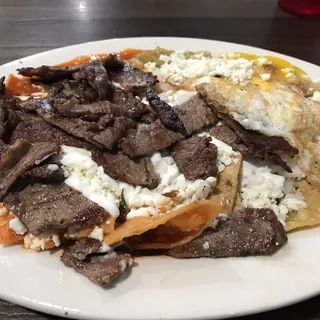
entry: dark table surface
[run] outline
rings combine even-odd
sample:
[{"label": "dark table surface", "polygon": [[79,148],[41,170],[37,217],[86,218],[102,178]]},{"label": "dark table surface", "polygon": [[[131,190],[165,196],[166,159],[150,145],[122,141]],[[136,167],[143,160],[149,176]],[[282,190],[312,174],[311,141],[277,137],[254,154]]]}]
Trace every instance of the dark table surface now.
[{"label": "dark table surface", "polygon": [[[282,11],[277,7],[277,0],[68,0],[0,0],[0,64],[38,52],[77,43],[120,37],[155,36],[175,36],[204,38],[227,41],[256,46],[290,55],[320,65],[320,19],[298,17]],[[320,319],[320,296],[302,303],[279,310],[253,316],[244,317],[240,320],[270,320],[276,317],[293,320],[303,320]],[[62,319],[31,311],[13,304],[0,300],[0,319],[4,320],[29,319],[27,320]]]}]

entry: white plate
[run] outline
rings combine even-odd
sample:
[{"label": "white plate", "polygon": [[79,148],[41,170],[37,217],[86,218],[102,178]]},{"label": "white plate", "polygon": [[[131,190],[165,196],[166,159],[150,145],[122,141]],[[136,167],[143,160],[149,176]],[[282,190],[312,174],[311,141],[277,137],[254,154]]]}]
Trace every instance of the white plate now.
[{"label": "white plate", "polygon": [[[137,265],[129,276],[107,291],[93,284],[89,280],[64,266],[56,256],[49,253],[35,254],[24,252],[18,247],[0,248],[0,297],[30,308],[48,313],[84,319],[218,319],[260,312],[288,305],[308,298],[320,293],[320,227],[290,235],[288,244],[272,257],[233,258],[223,259],[174,260],[168,257],[153,257],[137,259]],[[21,66],[38,66],[42,64],[54,64],[68,60],[78,55],[116,51],[129,47],[146,49],[153,48],[158,45],[172,49],[209,50],[217,52],[240,51],[264,55],[269,54],[283,57],[305,70],[312,77],[320,77],[320,68],[309,63],[261,49],[235,44],[206,40],[179,38],[131,38],[102,41],[82,44],[49,51],[15,61],[0,67],[0,75],[6,75]]]}]

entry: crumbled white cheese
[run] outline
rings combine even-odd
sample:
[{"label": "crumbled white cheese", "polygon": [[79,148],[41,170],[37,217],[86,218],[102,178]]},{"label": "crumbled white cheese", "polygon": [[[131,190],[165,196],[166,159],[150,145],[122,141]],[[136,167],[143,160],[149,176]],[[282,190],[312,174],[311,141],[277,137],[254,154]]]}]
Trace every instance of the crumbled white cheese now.
[{"label": "crumbled white cheese", "polygon": [[122,84],[112,81],[112,85],[117,88],[121,89],[125,89],[120,85]]},{"label": "crumbled white cheese", "polygon": [[161,81],[177,84],[181,84],[184,80],[194,78],[200,78],[204,76],[214,76],[218,75],[230,79],[235,83],[243,83],[250,80],[254,72],[252,62],[243,58],[231,58],[226,55],[222,55],[206,57],[201,53],[194,55],[191,57],[186,57],[186,50],[182,50],[178,51],[175,51],[169,55],[162,55],[158,58],[164,63],[158,68],[154,62],[149,62],[144,65],[145,69],[153,73],[159,77]]},{"label": "crumbled white cheese", "polygon": [[172,106],[180,105],[187,101],[192,97],[198,93],[194,91],[176,90],[178,91],[168,90],[170,91],[163,92],[159,94],[160,99],[161,99],[166,102]]},{"label": "crumbled white cheese", "polygon": [[53,155],[51,154],[49,155],[48,155],[42,158],[43,159],[35,160],[35,165],[39,165],[39,164],[47,159],[51,156]]},{"label": "crumbled white cheese", "polygon": [[320,91],[315,91],[312,97],[311,98],[311,99],[316,101],[319,102],[320,102]]},{"label": "crumbled white cheese", "polygon": [[9,212],[9,210],[5,207],[2,206],[2,203],[1,206],[3,207],[0,207],[0,216],[3,216],[8,214]]},{"label": "crumbled white cheese", "polygon": [[271,64],[273,63],[266,58],[262,57],[259,58],[256,59],[256,60],[259,65]]},{"label": "crumbled white cheese", "polygon": [[9,228],[13,230],[16,234],[20,235],[24,235],[27,231],[27,229],[20,220],[16,217],[15,218],[10,220],[9,223]]},{"label": "crumbled white cheese", "polygon": [[55,247],[59,247],[61,244],[60,238],[58,234],[55,234],[51,236],[51,238],[55,245]]},{"label": "crumbled white cheese", "polygon": [[121,272],[124,272],[126,269],[128,265],[126,260],[121,260],[119,263],[120,268]]},{"label": "crumbled white cheese", "polygon": [[204,132],[199,134],[199,136],[210,136],[211,138],[211,143],[215,145],[216,145],[218,153],[217,156],[217,161],[218,173],[222,172],[225,168],[233,163],[237,163],[239,161],[240,153],[233,150],[230,146],[223,142],[217,139],[212,136],[207,132]]},{"label": "crumbled white cheese", "polygon": [[243,161],[240,186],[240,194],[243,206],[262,208],[270,208],[275,212],[281,222],[285,224],[287,214],[291,211],[306,207],[306,204],[303,199],[302,195],[295,191],[289,189],[289,184],[285,179],[285,177],[272,173],[271,169],[266,166],[260,166],[256,163],[254,164],[247,161]]},{"label": "crumbled white cheese", "polygon": [[24,245],[26,249],[29,249],[37,251],[45,250],[46,246],[46,242],[45,239],[41,239],[32,235],[26,235],[24,238]]},{"label": "crumbled white cheese", "polygon": [[94,229],[89,236],[91,238],[98,240],[102,242],[103,241],[103,237],[104,233],[103,234],[103,229],[97,226],[95,226]]},{"label": "crumbled white cheese", "polygon": [[49,169],[47,170],[54,171],[55,171],[59,169],[59,166],[55,164],[49,164],[47,168]]},{"label": "crumbled white cheese", "polygon": [[[117,217],[119,213],[118,207],[121,194],[123,189],[125,199],[128,207],[133,211],[128,214],[128,218],[139,215],[155,215],[166,212],[181,205],[185,205],[195,200],[199,200],[206,199],[216,184],[216,177],[210,177],[205,180],[198,179],[194,181],[188,181],[179,170],[171,155],[163,157],[159,152],[154,153],[151,159],[154,166],[155,173],[160,177],[159,185],[154,189],[143,188],[139,186],[135,187],[126,183],[120,182],[113,179],[105,173],[102,167],[97,165],[91,158],[91,152],[83,149],[71,147],[62,146],[62,156],[60,160],[63,166],[63,169],[69,171],[69,176],[64,182],[84,194],[83,195],[102,206],[112,215]],[[174,199],[165,195],[173,191],[179,192]],[[227,162],[227,158],[223,161]]]},{"label": "crumbled white cheese", "polygon": [[204,250],[208,250],[210,247],[209,242],[206,242],[203,244],[203,248]]},{"label": "crumbled white cheese", "polygon": [[79,227],[68,227],[67,234],[66,232],[65,237],[70,238],[76,238],[78,235],[79,231]]},{"label": "crumbled white cheese", "polygon": [[91,152],[84,149],[64,146],[62,146],[62,150],[63,154],[60,160],[63,166],[64,171],[68,171],[68,176],[65,183],[82,193],[85,197],[105,208],[108,213],[116,217],[119,215],[119,210],[116,201],[116,196],[111,192],[107,192],[117,182],[105,174],[103,168],[98,166],[91,158]]},{"label": "crumbled white cheese", "polygon": [[260,76],[262,80],[266,81],[270,80],[271,76],[271,74],[265,73],[264,74],[260,74],[262,75]]},{"label": "crumbled white cheese", "polygon": [[99,253],[104,253],[109,252],[113,250],[112,247],[111,247],[104,242],[102,242],[101,247],[98,252]]},{"label": "crumbled white cheese", "polygon": [[61,244],[60,238],[58,234],[54,233],[49,234],[47,233],[43,233],[45,234],[41,234],[37,237],[31,234],[28,234],[24,236],[24,248],[36,251],[46,250],[47,246],[48,243],[52,241],[54,243],[55,247],[59,247]]},{"label": "crumbled white cheese", "polygon": [[289,67],[285,68],[283,68],[279,70],[286,75],[290,73],[293,73],[294,71],[294,69]]},{"label": "crumbled white cheese", "polygon": [[142,208],[135,209],[131,209],[127,216],[127,219],[130,219],[134,217],[141,216],[156,216],[158,213],[156,209],[152,207],[140,207]]}]

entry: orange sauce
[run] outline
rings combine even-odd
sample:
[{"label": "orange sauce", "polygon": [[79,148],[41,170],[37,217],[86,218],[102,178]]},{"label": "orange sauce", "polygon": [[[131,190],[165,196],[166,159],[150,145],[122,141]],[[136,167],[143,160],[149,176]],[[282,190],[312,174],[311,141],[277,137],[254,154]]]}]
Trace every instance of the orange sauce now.
[{"label": "orange sauce", "polygon": [[118,53],[123,60],[128,60],[132,58],[141,53],[150,51],[152,50],[145,50],[129,48],[119,52]]},{"label": "orange sauce", "polygon": [[6,215],[0,216],[0,244],[8,245],[13,244],[15,244],[23,241],[23,237],[21,235],[17,235],[9,226],[9,222],[14,218],[14,216],[7,214]]},{"label": "orange sauce", "polygon": [[[73,66],[90,62],[96,60],[105,58],[108,54],[106,53],[103,53],[99,54],[92,54],[75,57],[74,59],[58,64],[58,66]],[[143,52],[147,51],[149,50],[145,50],[128,48],[124,50],[117,53],[124,60],[128,60]]]},{"label": "orange sauce", "polygon": [[[44,91],[43,87],[34,85],[29,82],[27,77],[17,77],[12,74],[10,74],[7,80],[6,85],[6,98],[9,98],[13,96],[28,96],[36,92]],[[99,54],[93,54],[78,56],[71,60],[58,64],[58,66],[73,66],[90,62],[99,59],[105,58],[109,54],[105,53]],[[118,53],[123,60],[128,60],[141,53],[150,50],[145,50],[129,48],[119,52]]]},{"label": "orange sauce", "polygon": [[17,77],[11,74],[10,74],[7,80],[6,85],[6,98],[9,98],[13,96],[30,96],[32,93],[44,91],[42,87],[31,84],[26,77]]},{"label": "orange sauce", "polygon": [[59,66],[73,66],[90,62],[96,60],[105,58],[108,54],[106,53],[102,53],[104,54],[92,54],[80,56],[78,56],[71,60],[58,64],[56,65]]}]

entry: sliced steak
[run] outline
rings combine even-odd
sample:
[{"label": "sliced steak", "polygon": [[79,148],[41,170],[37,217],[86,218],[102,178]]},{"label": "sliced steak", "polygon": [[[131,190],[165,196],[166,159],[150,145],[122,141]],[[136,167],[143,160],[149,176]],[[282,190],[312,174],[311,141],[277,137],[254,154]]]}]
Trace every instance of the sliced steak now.
[{"label": "sliced steak", "polygon": [[53,113],[44,112],[40,112],[40,114],[46,122],[47,121],[50,125],[56,126],[70,134],[76,137],[84,140],[88,142],[93,144],[99,148],[106,148],[110,150],[114,147],[121,138],[125,136],[127,132],[130,128],[134,128],[136,124],[133,120],[122,117],[117,118],[113,119],[112,123],[109,123],[110,126],[106,128],[100,127],[98,123],[86,121],[78,118],[74,119],[65,118],[57,114]]},{"label": "sliced steak", "polygon": [[99,119],[101,116],[106,115],[115,116],[113,117],[127,116],[123,108],[114,104],[109,101],[97,101],[90,104],[78,104],[71,106],[65,105],[61,105],[56,108],[59,113],[64,117],[73,118],[83,117],[91,115],[98,115],[95,119]]},{"label": "sliced steak", "polygon": [[236,133],[226,125],[223,125],[211,128],[210,133],[213,136],[217,139],[222,141],[243,154],[247,154],[249,152],[248,148],[245,144],[241,142],[241,139],[239,139]]},{"label": "sliced steak", "polygon": [[28,171],[21,175],[21,178],[27,179],[32,183],[42,183],[47,184],[63,182],[65,180],[64,171],[56,164],[45,164],[45,165],[37,167],[34,168]]},{"label": "sliced steak", "polygon": [[95,162],[103,167],[106,174],[116,180],[125,182],[132,185],[136,186],[140,185],[151,189],[156,187],[159,182],[159,177],[155,174],[153,165],[149,157],[134,159],[130,159],[128,156],[121,152],[114,154],[104,153],[97,150],[92,151],[92,157]]},{"label": "sliced steak", "polygon": [[104,58],[99,60],[95,60],[81,65],[71,66],[50,66],[44,65],[36,68],[30,67],[25,68],[21,68],[17,70],[20,75],[30,77],[36,77],[36,79],[45,83],[50,83],[58,81],[64,79],[71,79],[74,72],[78,72],[81,68],[99,63],[100,63],[108,70],[117,70],[123,68],[123,62],[118,55],[111,54]]},{"label": "sliced steak", "polygon": [[118,83],[122,87],[123,87],[125,91],[136,92],[146,88],[148,84],[154,85],[157,81],[157,77],[151,73],[142,71],[136,68],[134,68],[126,64],[123,69],[113,72],[108,73],[112,82]]},{"label": "sliced steak", "polygon": [[124,138],[120,140],[119,145],[124,152],[131,157],[134,158],[139,156],[150,155],[154,152],[170,146],[176,142],[184,138],[183,134],[166,129],[158,119],[150,124],[139,124],[137,130],[131,132]]},{"label": "sliced steak", "polygon": [[205,127],[211,126],[218,122],[218,118],[211,108],[207,105],[205,101],[200,98],[199,93],[187,101],[180,105],[173,107],[175,111],[183,123],[189,136]]},{"label": "sliced steak", "polygon": [[14,144],[7,148],[4,154],[1,159],[0,166],[0,200],[4,197],[7,192],[12,184],[24,173],[39,164],[42,160],[51,155],[58,153],[60,146],[53,142],[41,142],[32,144],[32,143],[26,140],[17,140]]},{"label": "sliced steak", "polygon": [[4,76],[0,78],[0,99],[3,99],[5,96],[5,78]]},{"label": "sliced steak", "polygon": [[229,215],[224,215],[217,217],[218,223],[215,229],[208,228],[196,239],[187,244],[169,251],[168,254],[176,258],[190,258],[209,257],[213,258],[236,257],[263,255],[270,255],[274,253],[287,242],[287,236],[283,226],[273,211],[269,209],[244,208]]},{"label": "sliced steak", "polygon": [[0,139],[0,160],[2,159],[3,153],[4,153],[7,146],[4,142],[4,141]]},{"label": "sliced steak", "polygon": [[[133,260],[128,253],[118,253],[113,252],[102,256],[92,256],[81,260],[76,257],[72,253],[72,248],[66,250],[61,257],[61,260],[67,267],[72,268],[77,272],[88,278],[92,282],[96,284],[101,286],[106,285],[111,283],[123,273],[127,269],[132,266]],[[88,251],[89,247],[85,250]]]},{"label": "sliced steak", "polygon": [[95,203],[86,198],[79,192],[71,188],[63,183],[58,184],[36,184],[27,186],[23,191],[15,194],[9,194],[4,200],[5,206],[11,210],[22,222],[26,227],[30,233],[36,236],[44,232],[66,232],[69,227],[75,227],[102,223],[105,216],[105,210]]},{"label": "sliced steak", "polygon": [[179,132],[183,134],[187,134],[186,128],[176,112],[175,111],[170,105],[160,99],[158,95],[153,91],[152,86],[148,85],[146,93],[146,97],[150,105],[158,114],[161,121],[166,128],[173,131]]},{"label": "sliced steak", "polygon": [[68,105],[66,104],[56,107],[56,110],[62,115],[69,118],[76,118],[81,117],[81,119],[94,119],[96,122],[101,117],[105,115],[112,117],[125,117],[133,119],[137,118],[149,111],[147,106],[136,99],[133,98],[134,102],[132,104],[124,105],[117,105],[109,101],[97,101],[90,104],[80,104]]},{"label": "sliced steak", "polygon": [[108,100],[114,104],[121,107],[124,107],[126,114],[127,117],[134,119],[141,116],[145,114],[149,114],[150,113],[150,109],[148,105],[144,104],[143,102],[138,99],[134,97],[133,93],[124,91],[124,90],[114,87],[112,87],[109,92],[109,95]]},{"label": "sliced steak", "polygon": [[108,74],[102,63],[95,63],[97,64],[86,65],[88,66],[83,66],[79,71],[75,72],[73,76],[77,81],[86,80],[91,86],[91,87],[97,91],[100,100],[104,100],[107,98],[108,88]]},{"label": "sliced steak", "polygon": [[175,161],[181,172],[185,175],[186,179],[193,181],[197,179],[202,179],[204,180],[210,177],[216,177],[218,170],[216,163],[217,159],[217,147],[211,143],[211,137],[200,137],[196,135],[195,136],[181,141],[177,143],[172,147],[171,154]]},{"label": "sliced steak", "polygon": [[153,165],[149,158],[144,158],[136,160],[133,160],[121,152],[116,154],[104,152],[96,148],[91,144],[69,135],[63,131],[52,126],[40,119],[28,119],[28,120],[21,122],[11,136],[11,143],[16,141],[19,139],[27,139],[31,142],[53,141],[60,145],[63,145],[82,148],[92,151],[92,156],[93,160],[103,167],[106,174],[107,174],[114,179],[134,185],[139,185],[151,188],[157,187],[158,182],[158,178],[155,173]]},{"label": "sliced steak", "polygon": [[0,100],[0,139],[2,139],[5,133],[6,125],[6,111],[5,104],[3,100]]},{"label": "sliced steak", "polygon": [[69,247],[69,253],[75,258],[79,260],[84,260],[90,255],[94,253],[98,253],[100,250],[102,246],[102,244],[99,240],[91,238],[85,238],[78,240],[73,246]]},{"label": "sliced steak", "polygon": [[48,99],[36,99],[32,97],[24,101],[18,102],[18,107],[26,111],[37,111],[38,109],[47,111],[51,111],[52,110],[52,106]]},{"label": "sliced steak", "polygon": [[121,117],[117,118],[115,118],[112,126],[108,127],[96,134],[92,137],[93,139],[94,140],[105,147],[110,150],[117,144],[120,139],[126,135],[128,130],[134,128],[135,128],[136,124],[133,120],[127,118]]},{"label": "sliced steak", "polygon": [[78,118],[74,119],[65,118],[56,113],[48,112],[43,112],[38,110],[39,115],[47,122],[53,126],[55,126],[59,128],[73,136],[84,140],[95,145],[100,148],[102,148],[102,145],[93,139],[94,136],[99,130],[97,123],[84,121]]},{"label": "sliced steak", "polygon": [[46,142],[53,141],[59,145],[64,145],[81,148],[85,148],[90,150],[91,145],[66,133],[63,131],[50,125],[40,118],[35,117],[33,118],[27,118],[23,121],[18,124],[11,137],[10,143],[13,143],[20,139],[26,139],[32,143],[39,142]]},{"label": "sliced steak", "polygon": [[98,94],[95,89],[92,88],[87,81],[83,81],[79,82],[72,80],[63,80],[53,84],[49,86],[48,94],[47,98],[51,105],[55,107],[64,104],[68,105],[92,103],[98,99]]},{"label": "sliced steak", "polygon": [[53,66],[43,65],[39,67],[29,67],[21,68],[17,69],[18,73],[23,76],[32,77],[36,77],[37,80],[46,83],[50,83],[63,79],[71,79],[72,77],[72,73],[80,68],[77,66],[68,67],[64,66]]},{"label": "sliced steak", "polygon": [[282,152],[286,154],[294,156],[298,154],[299,150],[293,147],[282,137],[269,137],[255,131],[245,129],[239,123],[232,119],[227,115],[219,113],[219,117],[224,120],[227,126],[237,135],[238,139],[234,145],[234,149],[238,145],[244,144],[247,148],[247,153],[259,159],[264,159],[268,160],[277,165],[281,166],[284,170],[288,172],[292,172],[291,168],[287,164],[286,162],[282,160],[278,152]]},{"label": "sliced steak", "polygon": [[143,114],[140,119],[140,122],[148,124],[150,124],[158,119],[158,117],[157,113],[152,110],[151,112],[150,110],[150,113]]}]

